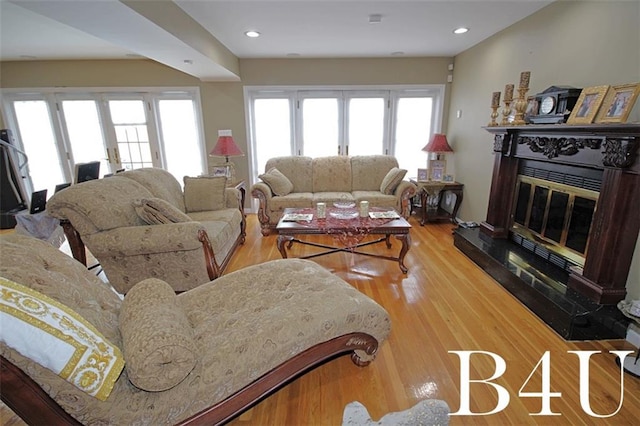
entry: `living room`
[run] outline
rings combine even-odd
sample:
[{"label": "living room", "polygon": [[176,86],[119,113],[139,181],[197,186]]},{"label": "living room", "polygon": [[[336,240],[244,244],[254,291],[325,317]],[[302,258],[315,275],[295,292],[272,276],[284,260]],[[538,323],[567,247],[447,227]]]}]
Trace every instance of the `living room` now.
[{"label": "living room", "polygon": [[[451,57],[337,58],[327,59],[297,58],[260,59],[236,59],[240,81],[204,81],[156,62],[144,59],[49,61],[7,61],[0,63],[0,81],[2,89],[67,87],[72,88],[101,87],[197,87],[200,91],[206,152],[213,149],[219,129],[232,129],[234,138],[244,153],[249,152],[244,93],[245,86],[304,86],[445,85],[444,111],[441,128],[455,151],[449,162],[457,181],[464,183],[464,200],[458,214],[463,221],[483,222],[486,218],[494,164],[493,137],[484,128],[490,120],[491,93],[504,90],[505,84],[518,83],[521,71],[531,71],[529,96],[555,85],[566,85],[578,88],[632,83],[640,81],[640,49],[638,36],[639,4],[635,1],[556,1],[461,53]],[[253,422],[267,423],[274,419],[322,424],[336,420],[318,407],[325,403],[315,402],[303,409],[315,413],[305,417],[275,415],[279,409],[295,413],[296,407],[284,400],[297,397],[293,393],[315,392],[314,383],[304,382],[286,393],[274,394],[261,418],[253,417]],[[493,350],[491,331],[484,330],[475,347],[443,347],[438,351],[439,363],[457,372],[457,359],[446,352],[454,350]],[[640,299],[640,239],[636,244],[626,284],[626,301]],[[598,420],[588,417],[572,417],[573,421],[624,423],[638,417],[638,399],[626,393],[621,417]],[[506,423],[546,422],[527,415],[537,410],[536,404],[513,403],[508,414],[494,422]],[[390,391],[384,408],[369,408],[375,420],[387,412],[407,409],[416,398],[394,397]],[[531,348],[526,364],[511,385],[517,390],[531,370],[546,348]],[[231,158],[237,175],[251,183],[255,175],[246,156]],[[257,222],[249,218],[248,240],[254,239],[262,249],[267,250],[267,242],[262,242]],[[492,423],[493,417],[454,417],[450,423]],[[451,227],[446,225],[428,225],[419,231],[431,234],[430,228],[440,231],[440,237],[448,236]],[[371,382],[359,370],[357,376],[373,389],[382,392],[386,384]],[[329,364],[312,378],[318,382],[324,374],[338,381]],[[409,356],[405,354],[402,362],[432,361],[422,355]],[[233,259],[229,266],[230,270],[248,264],[248,260]],[[630,389],[638,389],[637,379],[627,376],[625,383]],[[640,119],[637,105],[627,121],[636,124]],[[488,291],[491,278],[485,276],[481,279],[483,291]],[[251,197],[247,197],[245,207],[248,213],[254,212]],[[614,368],[604,375],[605,380],[615,376],[615,362],[609,359]],[[445,397],[454,412],[459,400]],[[348,364],[340,364],[343,374],[351,375]],[[0,128],[6,128],[4,105]],[[438,398],[438,394],[423,389],[423,394]],[[442,260],[442,253],[429,251],[430,255]],[[560,343],[554,343],[553,349],[564,350]],[[386,368],[403,368],[390,362]],[[582,411],[576,399],[573,410]],[[600,407],[611,412],[615,410],[615,406]],[[536,334],[545,324],[535,324]],[[581,346],[585,350],[594,346],[590,343]],[[384,352],[387,358],[395,356],[392,352]],[[442,314],[447,316],[447,309],[440,307]],[[601,385],[611,389],[612,383]],[[446,252],[456,252],[452,246]],[[527,328],[526,321],[518,323]],[[440,325],[448,320],[443,316]],[[330,389],[337,392],[339,385]]]}]

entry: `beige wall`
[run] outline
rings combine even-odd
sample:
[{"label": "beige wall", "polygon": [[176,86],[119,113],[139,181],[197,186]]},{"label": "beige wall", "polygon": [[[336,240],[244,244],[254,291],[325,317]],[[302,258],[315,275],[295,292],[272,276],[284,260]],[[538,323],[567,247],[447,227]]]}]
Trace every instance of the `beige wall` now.
[{"label": "beige wall", "polygon": [[[490,103],[492,92],[501,91],[504,95],[504,86],[508,83],[518,84],[520,72],[531,71],[530,95],[540,92],[552,85],[567,85],[577,87],[623,84],[640,81],[640,1],[569,2],[561,1],[553,4],[461,54],[455,57],[454,81],[452,87],[447,134],[455,150],[456,179],[466,184],[460,214],[465,220],[485,220],[493,161],[491,135],[481,128],[490,121]],[[627,287],[629,298],[640,299],[640,238],[636,248]],[[456,110],[462,110],[462,118],[456,118]],[[637,113],[631,118],[637,121]]]}]

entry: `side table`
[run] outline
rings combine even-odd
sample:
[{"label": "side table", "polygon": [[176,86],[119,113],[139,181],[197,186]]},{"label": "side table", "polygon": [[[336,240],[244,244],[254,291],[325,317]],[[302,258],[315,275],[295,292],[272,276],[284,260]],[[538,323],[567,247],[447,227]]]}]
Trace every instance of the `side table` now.
[{"label": "side table", "polygon": [[[455,224],[455,219],[463,198],[463,184],[458,182],[426,181],[418,181],[415,177],[409,180],[417,186],[417,192],[420,197],[421,207],[420,205],[421,218],[420,225],[423,226],[427,222],[448,220]],[[442,207],[442,199],[444,194],[449,191],[457,196],[453,209],[450,213]]]}]

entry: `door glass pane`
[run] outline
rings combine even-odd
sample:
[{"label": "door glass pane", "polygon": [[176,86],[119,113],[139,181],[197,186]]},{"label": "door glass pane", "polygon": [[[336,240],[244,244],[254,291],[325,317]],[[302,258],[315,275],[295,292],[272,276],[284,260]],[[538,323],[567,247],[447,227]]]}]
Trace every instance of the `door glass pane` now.
[{"label": "door glass pane", "polygon": [[526,225],[526,216],[528,208],[531,190],[531,186],[529,183],[521,182],[519,186],[518,192],[518,196],[516,202],[516,207],[514,217],[514,221],[524,226]]},{"label": "door glass pane", "polygon": [[399,162],[400,167],[408,170],[407,176],[417,176],[417,168],[426,168],[427,160],[427,153],[423,152],[422,148],[428,144],[431,131],[431,121],[432,115],[433,99],[429,97],[408,97],[399,99],[397,105],[396,127],[395,132],[395,150],[394,154]]},{"label": "door glass pane", "polygon": [[110,113],[116,134],[117,144],[121,166],[128,170],[145,167],[153,167],[152,161],[144,161],[144,159],[151,159],[146,117],[144,111],[144,102],[140,100],[111,100],[109,104]]},{"label": "door glass pane", "polygon": [[61,102],[74,161],[76,163],[83,163],[95,161],[100,161],[100,176],[110,172],[109,165],[105,156],[105,148],[96,102],[92,100],[66,100]]},{"label": "door glass pane", "polygon": [[384,111],[385,103],[384,98],[354,98],[349,100],[348,121],[348,139],[349,155],[368,155],[383,154]]},{"label": "door glass pane", "polygon": [[548,197],[549,189],[541,186],[535,186],[534,193],[529,222],[529,229],[541,234],[544,217],[547,205],[547,201]]},{"label": "door glass pane", "polygon": [[339,135],[338,104],[338,99],[334,98],[316,98],[314,99],[304,99],[302,105],[303,119],[302,117],[304,156],[317,157],[338,155]]},{"label": "door glass pane", "polygon": [[597,201],[576,196],[574,200],[574,203],[571,215],[566,244],[566,246],[580,253],[585,253],[586,248],[594,212],[596,207],[596,202]]},{"label": "door glass pane", "polygon": [[49,197],[54,193],[55,185],[65,182],[60,160],[56,146],[54,134],[51,124],[48,106],[45,101],[15,101],[14,105],[18,127],[23,145],[28,158],[28,168],[34,191],[47,189]]},{"label": "door glass pane", "polygon": [[[174,175],[179,182],[183,182],[183,176],[197,176],[203,173],[202,166],[203,162],[199,140],[193,100],[159,100],[159,108],[161,135],[164,145],[165,160],[168,171]],[[150,148],[143,147],[141,151],[141,162],[151,162]]]},{"label": "door glass pane", "polygon": [[291,148],[291,118],[290,103],[289,99],[256,99],[254,102],[254,111],[255,119],[254,123],[255,137],[254,135],[257,164],[257,172],[261,173],[265,172],[265,164],[270,158],[274,157],[294,155]]},{"label": "door glass pane", "polygon": [[545,229],[544,236],[554,241],[559,242],[561,241],[562,233],[565,221],[566,212],[569,201],[569,194],[557,191],[552,191],[549,207],[548,216]]}]

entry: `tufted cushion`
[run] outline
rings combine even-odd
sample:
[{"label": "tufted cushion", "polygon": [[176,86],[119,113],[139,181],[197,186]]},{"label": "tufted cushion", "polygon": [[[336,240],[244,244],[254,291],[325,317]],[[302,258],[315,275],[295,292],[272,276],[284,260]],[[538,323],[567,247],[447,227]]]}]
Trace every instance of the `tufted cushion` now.
[{"label": "tufted cushion", "polygon": [[268,170],[265,174],[259,175],[259,178],[263,180],[270,188],[273,193],[278,196],[283,196],[287,195],[291,193],[293,189],[293,185],[291,181],[275,167]]},{"label": "tufted cushion", "polygon": [[168,202],[159,198],[145,198],[141,199],[135,199],[133,202],[134,207],[139,217],[145,222],[150,225],[186,222],[191,221],[191,218]]},{"label": "tufted cushion", "polygon": [[380,191],[384,194],[388,195],[392,195],[397,187],[403,179],[407,171],[407,170],[394,167],[389,171],[383,180],[380,187]]},{"label": "tufted cushion", "polygon": [[107,399],[124,366],[124,360],[120,349],[109,341],[87,321],[69,307],[28,287],[4,278],[0,276],[0,321],[2,325],[0,340],[23,355],[55,373],[86,393],[103,401]]},{"label": "tufted cushion", "polygon": [[187,213],[203,211],[218,210],[226,208],[225,192],[226,186],[226,177],[212,177],[208,176],[196,177],[192,177],[184,176],[184,196],[185,206]]},{"label": "tufted cushion", "polygon": [[196,355],[197,351],[191,326],[185,314],[177,303],[174,291],[166,282],[151,277],[135,285],[126,295],[122,305],[119,318],[128,378],[138,388],[149,391],[163,391],[178,385],[195,367],[197,359]]}]

